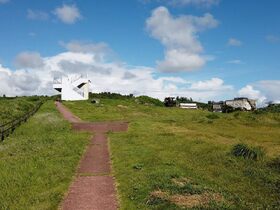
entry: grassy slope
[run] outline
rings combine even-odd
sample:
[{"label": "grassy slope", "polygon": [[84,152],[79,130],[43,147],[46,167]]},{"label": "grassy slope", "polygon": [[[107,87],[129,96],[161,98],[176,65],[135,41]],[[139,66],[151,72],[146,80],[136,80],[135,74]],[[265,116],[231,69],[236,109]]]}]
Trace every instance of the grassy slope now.
[{"label": "grassy slope", "polygon": [[4,98],[0,98],[0,125],[15,119],[21,116],[22,116],[33,108],[38,102],[39,101],[33,101],[31,100],[27,97],[20,97],[12,99]]},{"label": "grassy slope", "polygon": [[71,131],[69,123],[63,120],[57,111],[52,101],[47,101],[40,109],[30,120],[15,130],[15,133],[0,144],[0,209],[28,209],[30,210],[56,209],[64,195],[73,177],[79,160],[87,144],[88,134],[75,133]]},{"label": "grassy slope", "polygon": [[[276,156],[280,154],[280,114],[259,114],[245,113],[217,114],[213,115],[205,111],[182,110],[175,108],[167,108],[138,105],[130,101],[102,99],[102,105],[94,105],[87,102],[67,102],[66,105],[76,114],[84,120],[92,121],[113,120],[130,120],[130,127],[127,133],[110,134],[110,143],[112,155],[114,172],[117,179],[122,209],[175,209],[180,208],[165,202],[154,202],[152,206],[146,203],[151,192],[157,189],[168,190],[172,193],[177,193],[181,190],[172,185],[171,177],[186,177],[191,179],[199,185],[190,187],[185,192],[193,193],[199,188],[208,188],[223,195],[227,200],[226,204],[213,207],[230,208],[271,208],[279,203],[279,188],[280,178],[278,173],[267,167],[267,162]],[[240,142],[255,146],[261,146],[265,148],[267,156],[264,161],[256,162],[232,157],[229,153],[233,145]]]}]

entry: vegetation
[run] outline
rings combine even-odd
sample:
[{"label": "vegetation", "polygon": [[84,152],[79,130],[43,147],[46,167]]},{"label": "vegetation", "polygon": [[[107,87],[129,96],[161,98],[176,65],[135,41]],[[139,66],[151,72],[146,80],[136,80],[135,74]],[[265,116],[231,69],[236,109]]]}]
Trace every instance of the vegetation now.
[{"label": "vegetation", "polygon": [[21,116],[22,116],[36,106],[40,99],[40,97],[32,96],[34,97],[17,97],[13,98],[3,97],[0,98],[0,125],[6,123],[15,119]]},{"label": "vegetation", "polygon": [[280,113],[280,104],[276,104],[274,105],[270,105],[264,108],[262,108],[258,110],[255,111],[255,113]]},{"label": "vegetation", "polygon": [[[15,132],[2,142],[0,144],[0,209],[27,209],[31,210],[57,209],[73,178],[75,170],[87,143],[90,135],[83,133],[76,133],[72,132],[69,123],[63,120],[55,107],[53,101],[48,101],[42,106],[38,112],[25,123],[15,130]],[[28,99],[16,99],[17,103],[23,105],[27,103],[29,105]]]},{"label": "vegetation", "polygon": [[157,99],[149,97],[150,96],[138,96],[140,97],[136,97],[135,101],[140,104],[148,105],[163,106],[164,106],[163,102]]},{"label": "vegetation", "polygon": [[[64,102],[68,107],[77,115],[85,121],[124,120],[130,122],[129,131],[120,133],[110,133],[110,145],[114,174],[118,183],[118,191],[121,202],[121,209],[170,209],[193,208],[228,209],[274,209],[279,207],[279,196],[280,176],[276,159],[280,153],[280,113],[265,113],[260,115],[247,112],[236,112],[227,114],[219,113],[212,114],[203,110],[185,110],[177,108],[169,108],[139,104],[133,99],[104,99],[98,104],[92,104],[88,101],[78,102]],[[249,148],[262,147],[266,153],[262,161],[255,161],[244,158],[237,158],[231,154],[232,148],[238,144],[250,145]]]},{"label": "vegetation", "polygon": [[263,158],[265,153],[261,147],[249,147],[248,145],[244,144],[235,144],[232,150],[232,154],[237,157],[242,157],[246,159],[257,160],[259,160]]}]

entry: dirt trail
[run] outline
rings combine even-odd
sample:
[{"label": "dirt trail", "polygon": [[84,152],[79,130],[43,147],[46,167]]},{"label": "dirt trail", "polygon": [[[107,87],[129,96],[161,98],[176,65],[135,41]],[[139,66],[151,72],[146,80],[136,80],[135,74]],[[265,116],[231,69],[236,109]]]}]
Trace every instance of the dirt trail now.
[{"label": "dirt trail", "polygon": [[55,102],[58,109],[62,114],[65,119],[72,123],[73,130],[94,132],[94,135],[80,163],[76,178],[70,187],[68,194],[61,205],[63,210],[114,210],[118,209],[118,205],[114,179],[111,175],[111,170],[110,157],[108,147],[108,141],[106,133],[110,131],[115,132],[126,131],[128,128],[128,123],[124,122],[106,122],[96,123],[82,122],[79,118],[74,115],[64,106],[60,102]]}]

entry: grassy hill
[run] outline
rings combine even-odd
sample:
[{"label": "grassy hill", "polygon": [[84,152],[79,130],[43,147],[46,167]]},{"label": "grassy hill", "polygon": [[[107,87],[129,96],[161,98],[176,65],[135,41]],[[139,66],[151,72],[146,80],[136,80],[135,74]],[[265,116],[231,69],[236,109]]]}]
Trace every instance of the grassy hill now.
[{"label": "grassy hill", "polygon": [[[147,97],[137,97],[106,94],[93,96],[101,99],[99,104],[93,104],[89,101],[69,102],[63,102],[71,111],[82,119],[88,121],[107,121],[122,120],[130,122],[128,133],[109,133],[110,149],[113,166],[113,173],[116,179],[121,209],[262,209],[275,209],[279,208],[280,182],[280,113],[267,111],[257,112],[236,112],[228,114],[212,113],[202,110],[185,110],[177,108],[166,108],[157,100]],[[72,132],[69,123],[63,120],[54,105],[53,101],[48,101],[41,107],[39,111],[4,141],[0,145],[0,209],[56,209],[68,188],[76,169],[79,160],[88,142],[89,134]],[[10,112],[26,107],[14,104],[28,104],[25,111],[15,111],[20,115],[37,102],[31,98],[18,98],[14,103],[7,100],[2,103],[2,110],[6,109]]]},{"label": "grassy hill", "polygon": [[[7,209],[12,210],[25,209],[32,210],[57,209],[72,180],[79,161],[84,151],[89,139],[89,135],[84,133],[76,133],[71,131],[71,127],[69,123],[63,120],[60,114],[56,109],[53,101],[47,101],[42,106],[37,113],[26,122],[16,129],[14,133],[0,143],[0,209]],[[20,98],[17,102],[24,103]],[[10,103],[5,104],[10,106]]]},{"label": "grassy hill", "polygon": [[[64,104],[78,116],[86,121],[123,120],[130,122],[129,132],[125,133],[110,133],[110,145],[114,174],[116,178],[121,204],[121,209],[180,209],[185,207],[189,208],[232,209],[271,209],[279,207],[280,179],[279,165],[280,161],[278,157],[280,153],[280,113],[247,113],[237,112],[229,114],[215,113],[199,110],[184,110],[177,108],[167,108],[150,104],[142,104],[134,98],[114,99],[102,98],[100,104],[92,104],[88,101],[78,102],[65,102]],[[252,154],[256,155],[263,154],[258,158],[250,158]]]},{"label": "grassy hill", "polygon": [[36,106],[40,99],[39,97],[22,97],[10,98],[6,98],[0,97],[0,125],[13,120],[21,116],[22,116]]}]

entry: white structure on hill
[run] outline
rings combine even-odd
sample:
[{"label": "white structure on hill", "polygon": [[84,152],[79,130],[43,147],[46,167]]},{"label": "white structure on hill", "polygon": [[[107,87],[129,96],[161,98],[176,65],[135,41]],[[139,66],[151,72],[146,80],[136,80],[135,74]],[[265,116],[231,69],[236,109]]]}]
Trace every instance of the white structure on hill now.
[{"label": "white structure on hill", "polygon": [[252,111],[256,109],[256,100],[246,98],[242,97],[240,98],[235,98],[232,100],[226,100],[225,103],[226,105],[231,107],[235,109],[240,109],[246,111]]},{"label": "white structure on hill", "polygon": [[81,75],[72,75],[70,76],[64,76],[61,78],[55,78],[53,82],[53,88],[61,93],[61,100],[66,100],[66,101],[70,100],[74,101],[79,100],[87,100],[89,96],[89,86],[90,80],[86,79],[88,78]]},{"label": "white structure on hill", "polygon": [[198,107],[196,103],[180,103],[179,106],[180,108],[189,109],[198,109]]}]

